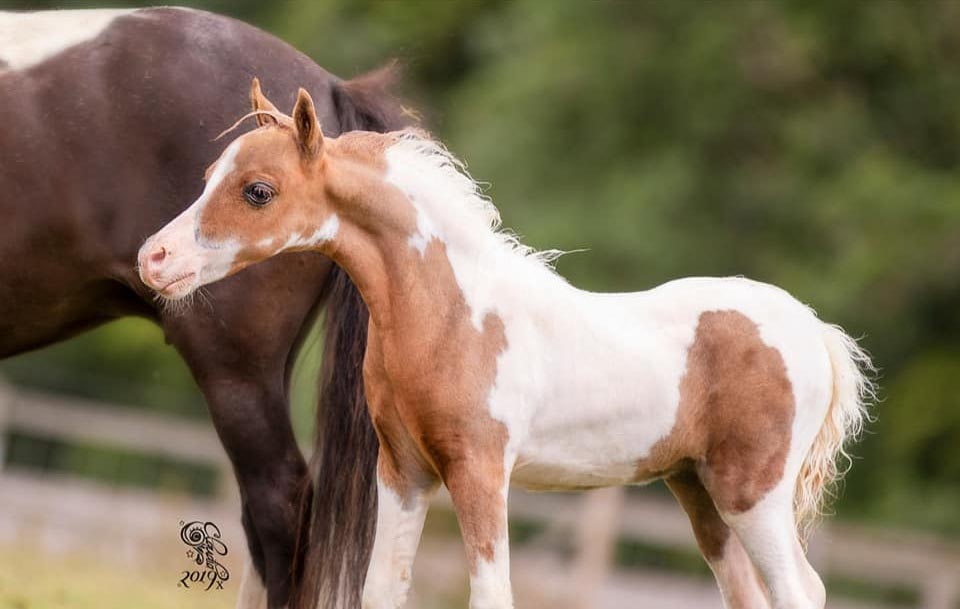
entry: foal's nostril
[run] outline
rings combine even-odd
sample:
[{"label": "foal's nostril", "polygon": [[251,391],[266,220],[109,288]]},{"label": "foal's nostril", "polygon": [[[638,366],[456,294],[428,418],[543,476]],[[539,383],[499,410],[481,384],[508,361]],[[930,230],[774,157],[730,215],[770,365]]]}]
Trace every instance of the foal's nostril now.
[{"label": "foal's nostril", "polygon": [[157,264],[162,262],[168,254],[168,252],[165,247],[161,246],[158,250],[156,250],[150,254],[149,258],[149,262],[153,264]]}]

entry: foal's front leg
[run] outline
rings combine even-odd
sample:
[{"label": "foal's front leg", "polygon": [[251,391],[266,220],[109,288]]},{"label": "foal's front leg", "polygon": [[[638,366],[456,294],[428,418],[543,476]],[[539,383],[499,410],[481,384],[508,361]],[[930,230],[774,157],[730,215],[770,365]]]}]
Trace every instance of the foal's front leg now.
[{"label": "foal's front leg", "polygon": [[362,600],[363,609],[399,609],[405,604],[411,581],[413,564],[431,499],[439,485],[436,481],[425,477],[418,480],[405,480],[391,464],[392,460],[381,451],[378,467],[378,508],[375,538],[365,583]]},{"label": "foal's front leg", "polygon": [[444,468],[443,479],[451,496],[458,518],[470,568],[470,609],[513,609],[513,604],[510,579],[508,533],[507,526],[508,518],[507,499],[509,482],[503,457],[468,455],[452,461]]}]

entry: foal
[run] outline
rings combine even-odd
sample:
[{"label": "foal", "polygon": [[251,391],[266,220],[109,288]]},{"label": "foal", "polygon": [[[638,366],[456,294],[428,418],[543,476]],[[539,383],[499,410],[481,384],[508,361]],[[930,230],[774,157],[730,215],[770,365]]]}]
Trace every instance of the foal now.
[{"label": "foal", "polygon": [[334,140],[323,138],[310,97],[301,89],[291,118],[282,114],[254,88],[254,113],[261,128],[234,140],[208,172],[206,190],[191,207],[145,243],[140,256],[145,281],[172,299],[283,251],[317,250],[337,261],[357,284],[371,312],[364,375],[371,416],[380,440],[377,533],[363,597],[365,609],[394,609],[403,605],[430,497],[442,482],[452,496],[469,558],[472,609],[512,608],[507,535],[507,495],[510,482],[533,489],[583,489],[664,479],[691,519],[702,552],[715,574],[728,608],[823,608],[824,586],[805,558],[798,529],[817,513],[824,488],[839,475],[835,463],[845,441],[859,430],[871,385],[862,372],[870,360],[854,341],[777,287],[738,278],[690,278],[631,294],[597,294],[577,290],[553,272],[543,258],[498,229],[498,213],[442,145],[417,132],[344,134]]}]

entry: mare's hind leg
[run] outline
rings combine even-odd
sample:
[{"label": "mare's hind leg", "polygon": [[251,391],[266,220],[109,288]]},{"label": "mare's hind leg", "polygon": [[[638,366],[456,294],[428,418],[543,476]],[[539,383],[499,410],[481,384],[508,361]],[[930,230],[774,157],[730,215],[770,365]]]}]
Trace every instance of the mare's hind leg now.
[{"label": "mare's hind leg", "polygon": [[793,510],[793,477],[787,477],[779,485],[752,508],[740,513],[724,513],[724,519],[736,532],[767,584],[774,609],[823,609],[825,602],[825,589],[820,579],[807,560],[798,538]]},{"label": "mare's hind leg", "polygon": [[[300,340],[315,309],[331,263],[321,257],[297,256],[268,262],[208,287],[210,305],[199,300],[183,313],[161,312],[161,321],[168,341],[182,354],[206,399],[211,418],[236,474],[242,502],[242,520],[254,569],[249,573],[262,581],[270,609],[288,607],[293,589],[292,575],[300,564],[295,549],[302,544],[305,530],[301,530],[300,502],[310,490],[306,464],[295,439],[289,414],[288,393],[289,377]],[[248,582],[245,590],[256,592],[256,582]],[[263,598],[258,591],[249,598]]]},{"label": "mare's hind leg", "polygon": [[712,499],[695,473],[689,471],[677,474],[667,479],[666,484],[688,515],[701,552],[714,574],[721,592],[726,609],[767,609],[769,605],[760,579],[739,539],[721,517]]},{"label": "mare's hind leg", "polygon": [[439,486],[438,481],[424,475],[417,480],[404,480],[400,484],[401,475],[392,464],[392,460],[382,449],[378,466],[378,508],[375,538],[363,592],[362,609],[398,609],[405,604],[411,583],[413,563],[420,539],[430,500]]},{"label": "mare's hind leg", "polygon": [[[289,417],[282,367],[271,375],[265,371],[252,371],[246,366],[210,362],[196,364],[187,356],[207,402],[215,428],[233,465],[242,501],[242,521],[254,570],[247,571],[249,576],[258,577],[266,589],[269,609],[279,609],[288,605],[291,589],[291,574],[296,564],[295,552],[303,493],[309,491],[306,463],[296,443]],[[262,358],[253,345],[237,350],[256,361]],[[257,582],[246,582],[246,591],[255,591]],[[263,595],[258,593],[241,600],[247,603]]]}]

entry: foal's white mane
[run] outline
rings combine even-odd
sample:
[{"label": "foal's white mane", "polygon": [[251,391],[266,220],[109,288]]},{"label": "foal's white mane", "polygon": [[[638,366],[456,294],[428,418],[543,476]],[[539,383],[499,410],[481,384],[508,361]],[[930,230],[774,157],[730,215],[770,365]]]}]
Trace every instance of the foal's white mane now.
[{"label": "foal's white mane", "polygon": [[417,130],[402,131],[398,141],[387,149],[387,160],[391,169],[388,178],[406,191],[412,202],[426,218],[421,218],[418,226],[424,238],[436,234],[462,245],[463,241],[475,243],[484,236],[489,237],[503,250],[533,262],[554,274],[552,263],[565,252],[554,249],[539,251],[520,242],[518,236],[508,229],[503,229],[500,213],[491,200],[483,192],[482,186],[469,175],[465,163],[453,155],[442,143]]}]

